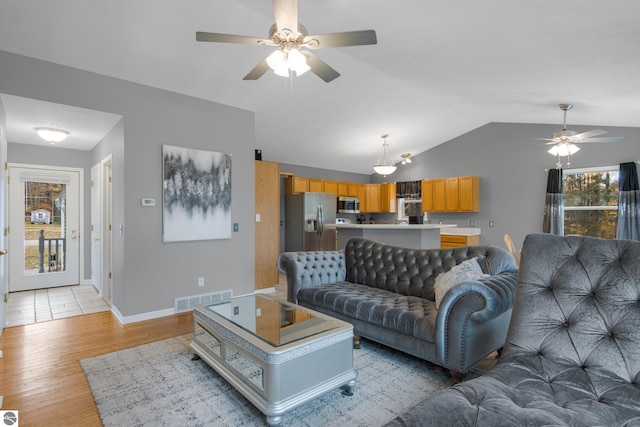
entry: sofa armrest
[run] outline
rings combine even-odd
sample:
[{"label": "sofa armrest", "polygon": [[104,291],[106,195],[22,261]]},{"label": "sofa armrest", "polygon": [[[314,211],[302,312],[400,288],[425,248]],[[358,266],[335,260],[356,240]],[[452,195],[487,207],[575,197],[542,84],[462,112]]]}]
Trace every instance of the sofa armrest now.
[{"label": "sofa armrest", "polygon": [[445,366],[453,367],[461,372],[466,372],[470,365],[503,345],[508,327],[516,289],[518,274],[518,270],[510,270],[475,281],[465,281],[451,288],[443,298],[438,311],[435,334],[438,357]]},{"label": "sofa armrest", "polygon": [[317,286],[344,281],[346,276],[346,268],[344,254],[342,251],[307,251],[303,252],[285,252],[280,255],[277,261],[277,267],[279,271],[285,273],[287,280],[287,298],[289,302],[297,303],[297,295],[300,289],[307,287]]}]

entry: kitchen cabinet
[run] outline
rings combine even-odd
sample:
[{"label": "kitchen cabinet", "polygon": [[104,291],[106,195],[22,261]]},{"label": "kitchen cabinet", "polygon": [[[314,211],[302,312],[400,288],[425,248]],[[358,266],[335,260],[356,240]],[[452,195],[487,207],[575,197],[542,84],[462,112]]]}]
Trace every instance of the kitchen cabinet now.
[{"label": "kitchen cabinet", "polygon": [[463,212],[480,212],[480,177],[475,176],[458,177],[459,185],[458,183],[459,199],[459,210]]},{"label": "kitchen cabinet", "polygon": [[380,187],[381,212],[390,212],[394,213],[397,212],[396,183],[383,183]]},{"label": "kitchen cabinet", "polygon": [[322,191],[329,193],[338,194],[338,185],[337,181],[328,180],[324,180],[323,182],[324,190]]},{"label": "kitchen cabinet", "polygon": [[441,178],[422,181],[422,204],[424,212],[479,212],[480,208],[480,179],[476,176],[466,176],[462,177],[457,177]]},{"label": "kitchen cabinet", "polygon": [[390,212],[397,212],[396,186],[395,183],[387,183],[383,184],[364,184],[364,205],[361,197],[361,211],[367,213]]},{"label": "kitchen cabinet", "polygon": [[323,180],[319,179],[311,178],[309,178],[308,191],[311,192],[324,192],[324,185]]},{"label": "kitchen cabinet", "polygon": [[276,262],[280,252],[279,244],[280,240],[280,175],[278,163],[262,161],[255,161],[255,210],[256,218],[260,218],[255,224],[254,234],[255,238],[254,258],[255,274],[255,289],[271,288],[279,282],[279,274],[276,266]]},{"label": "kitchen cabinet", "polygon": [[346,197],[349,196],[349,187],[348,183],[344,182],[338,182],[337,185],[337,195]]},{"label": "kitchen cabinet", "polygon": [[380,184],[364,184],[365,192],[365,197],[364,204],[361,199],[361,211],[369,213],[377,212],[381,212],[381,200],[380,191],[381,189]]},{"label": "kitchen cabinet", "polygon": [[480,245],[480,235],[453,235],[441,234],[440,239],[440,248],[452,248],[468,246],[475,246]]},{"label": "kitchen cabinet", "polygon": [[290,194],[295,194],[307,192],[309,191],[309,179],[307,178],[291,176],[286,179],[285,184],[285,194],[289,195]]}]

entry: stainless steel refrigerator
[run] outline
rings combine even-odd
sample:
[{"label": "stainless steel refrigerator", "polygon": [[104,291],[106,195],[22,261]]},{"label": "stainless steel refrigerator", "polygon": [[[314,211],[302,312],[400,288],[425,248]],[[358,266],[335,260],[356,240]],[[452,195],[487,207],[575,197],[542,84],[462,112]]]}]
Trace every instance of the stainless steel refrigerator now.
[{"label": "stainless steel refrigerator", "polygon": [[335,228],[337,203],[336,195],[329,193],[308,192],[299,194],[287,195],[285,201],[285,221],[286,225],[285,232],[286,251],[336,250],[336,226]]}]

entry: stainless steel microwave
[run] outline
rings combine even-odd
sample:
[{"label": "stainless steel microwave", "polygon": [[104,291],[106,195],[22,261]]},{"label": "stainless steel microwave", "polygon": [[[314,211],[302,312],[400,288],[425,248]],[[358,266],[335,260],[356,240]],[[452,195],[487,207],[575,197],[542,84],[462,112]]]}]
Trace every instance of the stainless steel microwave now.
[{"label": "stainless steel microwave", "polygon": [[360,203],[359,198],[355,197],[337,197],[337,213],[360,213]]}]

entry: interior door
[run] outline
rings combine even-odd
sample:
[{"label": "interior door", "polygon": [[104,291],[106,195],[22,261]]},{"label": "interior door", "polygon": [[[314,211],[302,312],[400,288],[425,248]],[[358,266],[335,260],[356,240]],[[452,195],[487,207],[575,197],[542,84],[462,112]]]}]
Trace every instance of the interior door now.
[{"label": "interior door", "polygon": [[79,264],[80,246],[79,221],[80,175],[79,171],[70,169],[57,169],[34,166],[9,166],[9,288],[10,292],[79,284]]}]

